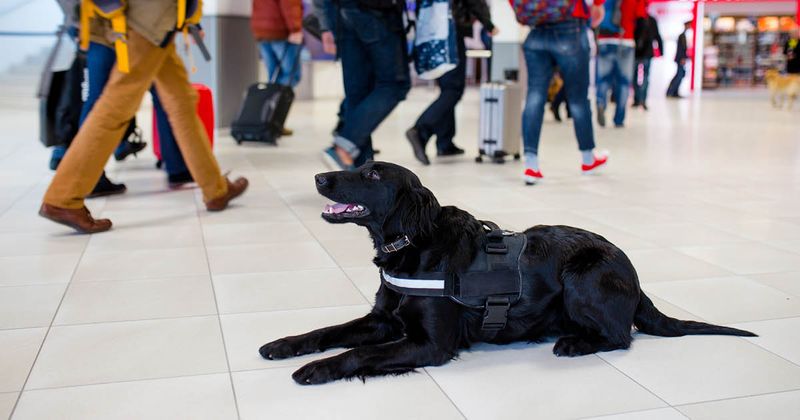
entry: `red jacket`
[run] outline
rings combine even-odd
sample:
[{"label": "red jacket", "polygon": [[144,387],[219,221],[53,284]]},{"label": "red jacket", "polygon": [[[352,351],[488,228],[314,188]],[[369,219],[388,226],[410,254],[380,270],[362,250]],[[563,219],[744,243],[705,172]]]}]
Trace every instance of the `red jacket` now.
[{"label": "red jacket", "polygon": [[302,4],[301,0],[253,0],[252,7],[251,28],[255,38],[258,40],[283,40],[287,39],[289,34],[302,30]]}]

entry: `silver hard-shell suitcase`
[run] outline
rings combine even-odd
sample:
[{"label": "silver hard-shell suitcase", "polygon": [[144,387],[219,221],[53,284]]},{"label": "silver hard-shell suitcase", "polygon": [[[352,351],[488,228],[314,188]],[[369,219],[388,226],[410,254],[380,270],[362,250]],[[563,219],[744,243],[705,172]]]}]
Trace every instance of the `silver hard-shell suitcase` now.
[{"label": "silver hard-shell suitcase", "polygon": [[513,156],[515,160],[520,158],[521,131],[521,90],[518,84],[511,82],[494,82],[482,84],[480,89],[479,150],[479,155],[475,160],[482,163],[484,155],[496,163],[505,163],[505,156]]}]

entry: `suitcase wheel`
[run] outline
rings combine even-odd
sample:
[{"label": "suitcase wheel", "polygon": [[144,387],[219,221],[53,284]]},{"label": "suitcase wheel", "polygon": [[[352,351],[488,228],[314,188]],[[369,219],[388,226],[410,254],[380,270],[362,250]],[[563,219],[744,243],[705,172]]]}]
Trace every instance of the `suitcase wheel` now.
[{"label": "suitcase wheel", "polygon": [[520,156],[521,157],[519,153],[515,153],[517,154],[513,154],[515,155],[513,156],[514,160],[520,160]]},{"label": "suitcase wheel", "polygon": [[155,165],[157,169],[161,169],[163,166],[163,161],[159,159],[156,163]]},{"label": "suitcase wheel", "polygon": [[236,141],[237,145],[241,146],[242,142],[243,144],[242,140],[238,140],[238,138]]},{"label": "suitcase wheel", "polygon": [[482,163],[483,161],[483,160],[482,156],[478,156],[475,158],[475,162],[478,163]]},{"label": "suitcase wheel", "polygon": [[494,157],[492,160],[493,163],[500,164],[504,164],[505,162],[505,161],[504,157],[500,156],[498,157]]}]

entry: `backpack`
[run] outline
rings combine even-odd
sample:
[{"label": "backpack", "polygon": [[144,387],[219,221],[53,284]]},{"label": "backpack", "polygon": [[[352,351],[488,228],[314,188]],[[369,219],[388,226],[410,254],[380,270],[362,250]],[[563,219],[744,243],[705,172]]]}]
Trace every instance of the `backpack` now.
[{"label": "backpack", "polygon": [[573,3],[580,0],[509,0],[515,12],[517,20],[521,24],[529,26],[535,26],[546,23],[553,23],[563,21],[570,17],[573,7]]},{"label": "backpack", "polygon": [[599,34],[604,35],[622,35],[624,31],[621,25],[622,15],[621,7],[623,0],[607,0],[604,4],[605,14],[603,19],[598,27]]}]

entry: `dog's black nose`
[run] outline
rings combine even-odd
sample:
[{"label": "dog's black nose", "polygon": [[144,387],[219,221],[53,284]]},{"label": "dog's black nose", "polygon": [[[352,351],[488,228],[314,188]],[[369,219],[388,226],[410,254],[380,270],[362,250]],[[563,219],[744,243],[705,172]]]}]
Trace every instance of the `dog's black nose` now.
[{"label": "dog's black nose", "polygon": [[325,186],[328,182],[328,181],[325,175],[319,174],[317,175],[315,175],[315,179],[316,183],[317,186],[321,187]]}]

